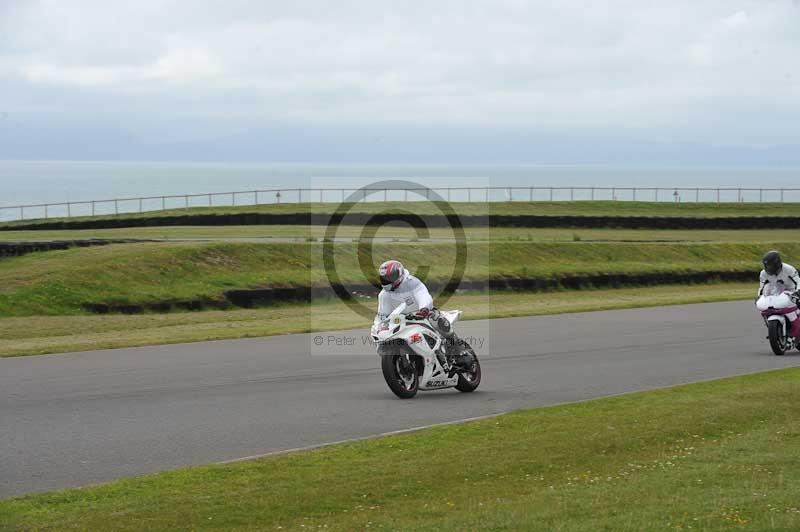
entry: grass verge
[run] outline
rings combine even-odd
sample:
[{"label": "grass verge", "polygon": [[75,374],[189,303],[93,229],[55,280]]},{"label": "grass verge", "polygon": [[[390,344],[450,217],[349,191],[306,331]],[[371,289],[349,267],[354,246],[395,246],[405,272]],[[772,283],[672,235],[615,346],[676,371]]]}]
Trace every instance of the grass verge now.
[{"label": "grass verge", "polygon": [[797,530],[800,526],[800,464],[797,454],[800,432],[796,421],[800,411],[800,369],[789,369],[554,407],[522,411],[485,420],[238,463],[190,468],[98,486],[0,501],[0,528],[7,530],[178,530],[349,530],[378,529],[401,530],[541,530],[545,531],[738,530]]},{"label": "grass verge", "polygon": [[[91,316],[38,316],[0,319],[0,357],[54,353],[250,337],[363,327],[370,325],[340,302],[328,302],[314,305],[289,305],[262,309],[160,314]],[[477,295],[455,295],[446,306],[465,310],[464,319],[494,318],[627,308],[743,299],[753,297],[753,284],[694,285],[690,291],[683,286],[541,293],[501,293]]]},{"label": "grass verge", "polygon": [[[196,299],[223,301],[226,290],[247,288],[329,286],[322,259],[323,245],[318,243],[141,243],[111,245],[32,254],[0,260],[0,316],[59,315],[84,313],[84,305],[94,303],[121,305]],[[660,243],[591,243],[479,242],[469,244],[465,278],[474,280],[497,279],[581,277],[593,274],[616,274],[643,275],[716,271],[725,272],[752,272],[755,280],[763,250],[775,247],[788,257],[800,255],[800,243],[728,243],[710,244]],[[371,276],[379,262],[389,257],[399,259],[409,268],[430,281],[444,281],[450,277],[456,262],[456,246],[413,243],[374,244],[371,251],[356,244],[336,244],[333,249],[338,277],[345,283],[363,283],[367,281],[362,271],[362,263]]]}]

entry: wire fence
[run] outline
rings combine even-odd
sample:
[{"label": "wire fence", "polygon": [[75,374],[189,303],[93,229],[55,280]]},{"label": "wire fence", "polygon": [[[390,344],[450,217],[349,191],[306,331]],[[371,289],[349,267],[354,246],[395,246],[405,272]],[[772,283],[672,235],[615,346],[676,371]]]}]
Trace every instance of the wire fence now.
[{"label": "wire fence", "polygon": [[0,220],[6,221],[119,215],[160,211],[187,211],[193,208],[234,207],[290,203],[340,203],[344,201],[371,202],[442,200],[456,202],[537,201],[551,202],[562,201],[621,201],[742,203],[774,202],[779,203],[800,203],[800,188],[693,187],[629,187],[547,186],[486,186],[478,187],[390,188],[287,188],[193,194],[165,195],[6,206],[0,206]]}]

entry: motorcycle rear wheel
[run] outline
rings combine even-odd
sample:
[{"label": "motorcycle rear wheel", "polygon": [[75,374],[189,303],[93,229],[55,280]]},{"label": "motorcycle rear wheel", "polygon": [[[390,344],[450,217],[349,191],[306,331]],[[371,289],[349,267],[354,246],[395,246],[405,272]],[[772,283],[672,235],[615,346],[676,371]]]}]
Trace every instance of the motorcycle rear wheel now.
[{"label": "motorcycle rear wheel", "polygon": [[409,357],[404,361],[400,359],[409,356],[404,353],[402,354],[391,354],[382,356],[382,371],[387,385],[394,394],[403,399],[409,399],[414,397],[418,391],[419,374],[414,360]]},{"label": "motorcycle rear wheel", "polygon": [[473,361],[469,372],[458,373],[458,382],[455,388],[459,391],[465,393],[473,392],[480,385],[481,379],[481,370],[480,363],[476,354],[470,345],[465,341],[463,351],[468,351],[472,357]]},{"label": "motorcycle rear wheel", "polygon": [[782,324],[776,320],[770,320],[768,323],[768,334],[769,342],[774,354],[778,356],[784,355],[787,350],[787,342],[783,330]]}]

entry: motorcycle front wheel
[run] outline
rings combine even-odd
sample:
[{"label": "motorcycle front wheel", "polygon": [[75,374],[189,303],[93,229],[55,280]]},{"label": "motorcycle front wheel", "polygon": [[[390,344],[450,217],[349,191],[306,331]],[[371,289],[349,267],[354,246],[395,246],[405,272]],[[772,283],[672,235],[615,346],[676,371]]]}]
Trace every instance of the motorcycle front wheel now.
[{"label": "motorcycle front wheel", "polygon": [[468,343],[464,342],[463,350],[468,352],[472,358],[472,362],[468,371],[460,372],[458,375],[458,384],[456,385],[456,389],[461,392],[467,393],[472,392],[478,387],[481,381],[481,370],[480,363],[476,354],[472,348]]},{"label": "motorcycle front wheel", "polygon": [[417,367],[413,360],[405,353],[399,354],[389,354],[381,356],[382,362],[382,371],[387,385],[394,394],[403,399],[408,399],[412,398],[417,394],[419,377]]},{"label": "motorcycle front wheel", "polygon": [[780,356],[784,355],[787,350],[787,341],[783,331],[783,324],[776,320],[770,320],[768,323],[768,334],[769,342],[774,354]]}]

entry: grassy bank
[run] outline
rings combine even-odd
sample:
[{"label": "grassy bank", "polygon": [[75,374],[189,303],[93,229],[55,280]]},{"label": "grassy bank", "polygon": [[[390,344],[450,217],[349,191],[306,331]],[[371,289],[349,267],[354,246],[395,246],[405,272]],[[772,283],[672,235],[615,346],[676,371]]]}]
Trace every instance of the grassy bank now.
[{"label": "grassy bank", "polygon": [[[194,299],[222,300],[224,292],[231,289],[267,287],[327,286],[328,281],[322,265],[322,245],[317,243],[244,244],[240,243],[142,243],[113,245],[38,253],[0,260],[0,316],[55,315],[83,313],[86,303],[103,303],[118,305]],[[468,245],[465,279],[553,278],[594,274],[651,274],[676,272],[735,271],[752,272],[755,278],[764,249],[776,246],[788,256],[800,256],[800,243],[760,244],[582,243],[481,242]],[[417,273],[430,265],[428,280],[443,281],[450,277],[456,261],[454,246],[438,246],[434,244],[375,244],[371,255],[354,244],[338,244],[333,247],[337,272],[342,282],[365,282],[359,261],[364,261],[371,273],[378,264],[370,264],[373,258],[396,257]]]},{"label": "grassy bank", "polygon": [[240,463],[191,468],[99,486],[0,501],[0,528],[7,530],[173,530],[177,529],[210,530],[353,530],[357,529],[430,530],[518,529],[551,531],[732,530],[797,530],[800,526],[800,463],[797,459],[800,406],[800,370],[791,369],[555,407],[522,411],[490,419]]},{"label": "grassy bank", "polygon": [[[716,230],[594,229],[489,227],[481,228],[465,228],[464,233],[468,241],[497,241],[568,242],[576,241],[591,242],[747,242],[793,241],[798,239],[798,231],[791,229],[759,230]],[[301,241],[311,238],[322,239],[326,234],[326,226],[280,225],[245,226],[186,226],[140,227],[109,229],[14,231],[0,231],[0,242],[58,240],[105,239],[210,239],[251,240],[290,239]],[[381,227],[374,238],[415,240],[424,241],[413,228],[406,227]],[[359,239],[364,231],[363,227],[351,226],[341,226],[336,233],[337,239]],[[454,240],[452,229],[430,228],[428,235],[429,240]]]},{"label": "grassy bank", "polygon": [[[40,316],[0,319],[0,357],[28,355],[239,338],[351,328],[368,327],[368,323],[341,303],[333,301],[311,305],[288,305],[262,309],[160,314],[89,316]],[[581,291],[573,292],[466,295],[455,295],[446,306],[463,310],[465,319],[495,318],[679,304],[734,300],[750,298],[754,292],[752,284],[694,285],[690,291],[683,286]]]},{"label": "grassy bank", "polygon": [[[486,203],[474,202],[449,202],[452,209],[460,215],[487,215],[596,216],[694,217],[782,216],[800,216],[800,203],[691,203],[608,201],[542,202],[514,201],[499,201]],[[253,213],[284,214],[307,213],[334,213],[341,205],[334,203],[281,203],[283,204],[180,208],[158,211],[89,217],[51,218],[47,222],[77,221],[107,219],[129,219],[156,218],[166,216],[242,214]],[[418,214],[442,214],[438,203],[425,201],[391,202],[372,202],[349,204],[351,213],[411,212]],[[4,222],[0,224],[3,229],[30,222],[26,220],[22,222]]]}]

